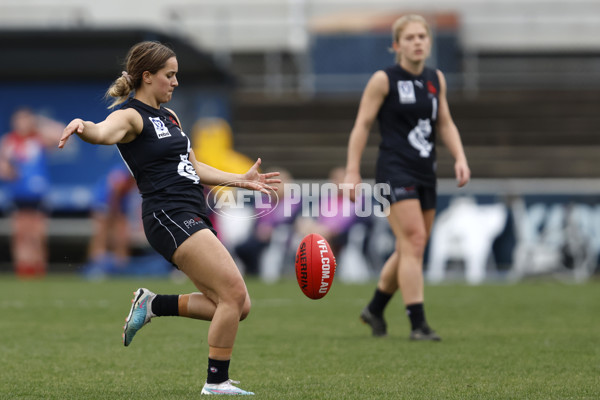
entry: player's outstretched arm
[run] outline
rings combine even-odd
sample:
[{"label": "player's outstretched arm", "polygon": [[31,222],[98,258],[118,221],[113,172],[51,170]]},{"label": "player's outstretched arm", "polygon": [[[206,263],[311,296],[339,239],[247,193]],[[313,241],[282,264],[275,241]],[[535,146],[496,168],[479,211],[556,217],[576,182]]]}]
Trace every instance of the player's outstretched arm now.
[{"label": "player's outstretched arm", "polygon": [[85,121],[79,118],[72,120],[65,128],[57,146],[62,149],[71,136],[75,134],[88,143],[110,145],[118,143],[123,143],[131,141],[141,132],[143,122],[139,113],[132,109],[118,110],[112,113],[103,121],[99,123],[95,123],[90,121]]}]

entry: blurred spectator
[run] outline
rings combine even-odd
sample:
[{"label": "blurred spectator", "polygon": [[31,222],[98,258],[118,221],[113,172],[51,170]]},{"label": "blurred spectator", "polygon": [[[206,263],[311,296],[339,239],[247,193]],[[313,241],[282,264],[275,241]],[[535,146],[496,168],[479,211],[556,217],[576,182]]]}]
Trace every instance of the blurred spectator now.
[{"label": "blurred spectator", "polygon": [[320,204],[318,216],[304,216],[298,219],[296,225],[296,230],[298,234],[304,236],[310,233],[317,233],[324,237],[329,243],[335,255],[345,245],[349,229],[357,220],[354,203],[348,198],[342,195],[342,190],[341,185],[344,181],[345,171],[344,167],[336,167],[330,171],[329,178],[330,182],[337,186],[337,191],[332,193],[328,191],[329,196],[321,197],[319,201]]},{"label": "blurred spectator", "polygon": [[128,217],[131,205],[129,196],[133,190],[137,191],[135,180],[124,164],[120,163],[110,169],[107,174],[98,181],[94,189],[94,201],[92,205],[91,215],[94,227],[92,236],[90,240],[88,253],[89,261],[83,272],[87,275],[103,275],[118,272],[127,266],[130,255],[131,232]]},{"label": "blurred spectator", "polygon": [[243,154],[238,152],[234,148],[234,137],[230,125],[226,120],[219,118],[202,118],[197,121],[192,130],[193,149],[198,161],[208,164],[215,168],[228,172],[243,174],[254,165],[254,161]]},{"label": "blurred spectator", "polygon": [[[281,263],[285,258],[293,230],[293,223],[299,212],[301,207],[300,202],[290,203],[290,208],[291,212],[286,213],[283,204],[287,201],[285,197],[286,193],[284,185],[293,181],[290,173],[283,169],[279,168],[281,183],[272,185],[278,187],[277,193],[281,196],[277,205],[273,211],[266,213],[257,219],[254,228],[250,236],[246,240],[235,247],[235,253],[243,263],[245,267],[245,274],[252,276],[258,275],[261,269],[261,260],[267,248],[272,242],[273,237],[276,231],[283,245],[279,246],[277,259],[279,259]],[[263,204],[269,204],[266,200]]]},{"label": "blurred spectator", "polygon": [[49,188],[49,178],[46,153],[49,148],[54,148],[57,140],[61,136],[64,125],[58,122],[36,114],[28,108],[18,108],[11,117],[11,131],[4,135],[0,141],[0,179],[7,181],[9,194],[12,205],[13,230],[11,249],[13,262],[16,274],[21,277],[45,276],[48,256],[45,198]]}]

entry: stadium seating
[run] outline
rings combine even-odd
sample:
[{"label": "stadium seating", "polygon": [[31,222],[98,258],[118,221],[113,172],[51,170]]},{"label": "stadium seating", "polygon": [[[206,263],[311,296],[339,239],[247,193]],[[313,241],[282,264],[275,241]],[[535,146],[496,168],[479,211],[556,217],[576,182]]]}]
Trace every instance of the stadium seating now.
[{"label": "stadium seating", "polygon": [[[453,117],[461,133],[474,178],[595,178],[600,168],[599,149],[595,132],[600,121],[594,101],[599,95],[597,91],[558,92],[548,91],[501,91],[484,93],[473,99],[454,93],[449,96]],[[351,97],[292,101],[249,98],[237,96],[233,106],[233,126],[237,150],[251,157],[261,156],[268,164],[288,168],[297,179],[325,178],[331,167],[345,164],[347,142],[354,120],[359,100],[358,95]],[[362,165],[364,178],[373,178],[379,135],[375,127],[370,137]],[[453,171],[451,158],[446,150],[440,145],[438,171],[441,178],[452,178]]]}]

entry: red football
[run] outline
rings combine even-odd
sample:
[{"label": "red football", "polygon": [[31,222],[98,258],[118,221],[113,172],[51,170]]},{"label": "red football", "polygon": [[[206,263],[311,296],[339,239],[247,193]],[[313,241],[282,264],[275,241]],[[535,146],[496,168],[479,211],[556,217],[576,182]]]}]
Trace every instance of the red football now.
[{"label": "red football", "polygon": [[301,242],[296,253],[295,268],[297,281],[303,293],[308,297],[312,299],[319,299],[325,296],[331,288],[336,269],[336,260],[327,241],[319,234],[313,233],[306,236]]}]

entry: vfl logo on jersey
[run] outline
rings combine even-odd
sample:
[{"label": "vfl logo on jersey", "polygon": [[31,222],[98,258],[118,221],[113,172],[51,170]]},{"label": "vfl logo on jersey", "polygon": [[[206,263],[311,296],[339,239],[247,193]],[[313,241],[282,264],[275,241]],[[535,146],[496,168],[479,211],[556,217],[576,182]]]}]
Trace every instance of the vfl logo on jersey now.
[{"label": "vfl logo on jersey", "polygon": [[433,148],[433,144],[429,140],[432,130],[431,125],[429,119],[418,119],[418,125],[409,132],[408,139],[411,146],[418,150],[420,157],[425,158],[429,157]]},{"label": "vfl logo on jersey", "polygon": [[398,81],[397,86],[399,94],[399,99],[401,104],[411,104],[416,103],[416,99],[414,86],[413,81]]},{"label": "vfl logo on jersey", "polygon": [[197,174],[193,165],[189,160],[187,154],[180,154],[180,162],[178,165],[178,174],[193,181],[195,185],[200,182],[200,178]]},{"label": "vfl logo on jersey", "polygon": [[161,139],[166,137],[170,137],[171,135],[168,129],[163,122],[159,117],[149,117],[149,118],[152,123],[158,138]]}]

